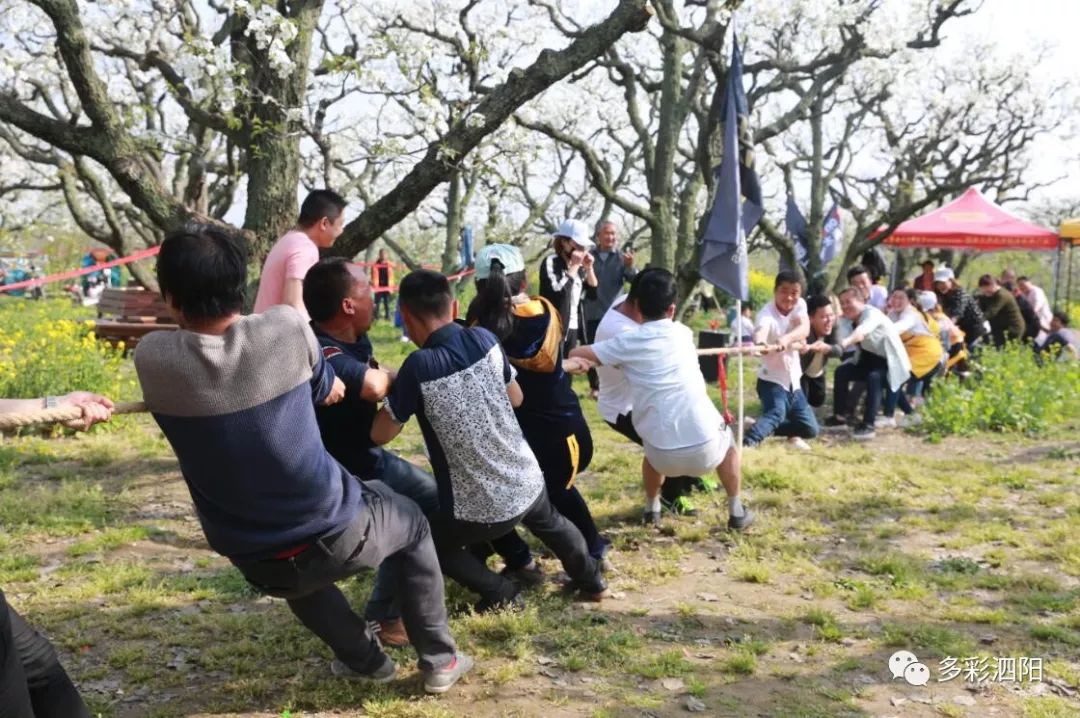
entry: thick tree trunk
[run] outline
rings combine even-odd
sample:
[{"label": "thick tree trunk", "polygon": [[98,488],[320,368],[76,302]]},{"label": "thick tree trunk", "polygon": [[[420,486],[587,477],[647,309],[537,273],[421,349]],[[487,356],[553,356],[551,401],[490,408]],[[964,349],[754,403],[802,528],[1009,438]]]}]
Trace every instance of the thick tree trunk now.
[{"label": "thick tree trunk", "polygon": [[286,50],[293,66],[283,78],[271,64],[268,48],[259,48],[255,39],[238,28],[233,35],[233,53],[247,69],[247,86],[239,90],[247,103],[245,139],[247,147],[247,202],[244,227],[254,235],[249,244],[250,260],[253,267],[260,267],[274,241],[295,223],[298,207],[297,197],[300,184],[300,137],[302,129],[298,120],[290,116],[290,110],[303,107],[307,86],[312,39],[323,4],[321,0],[294,1],[289,7],[288,16],[298,32]]},{"label": "thick tree trunk", "polygon": [[462,227],[462,219],[464,208],[461,169],[456,169],[450,178],[448,191],[445,241],[441,261],[441,266],[443,273],[451,273],[459,266],[459,246]]}]

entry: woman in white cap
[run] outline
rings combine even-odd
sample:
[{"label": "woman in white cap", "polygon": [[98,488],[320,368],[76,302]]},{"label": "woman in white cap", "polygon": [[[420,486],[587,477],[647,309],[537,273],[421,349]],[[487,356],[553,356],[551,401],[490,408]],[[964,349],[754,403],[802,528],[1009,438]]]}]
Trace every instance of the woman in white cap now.
[{"label": "woman in white cap", "polygon": [[953,270],[948,267],[941,267],[934,273],[934,288],[944,312],[965,334],[965,344],[971,351],[989,331],[984,316],[975,299],[956,282]]},{"label": "woman in white cap", "polygon": [[[611,543],[600,535],[584,498],[575,486],[576,477],[591,461],[593,450],[591,434],[567,372],[584,373],[590,366],[585,360],[564,359],[562,323],[556,306],[546,298],[528,296],[524,261],[519,250],[509,244],[486,245],[478,254],[475,263],[477,294],[467,310],[466,323],[486,328],[498,338],[517,374],[516,378],[523,394],[523,401],[515,411],[520,427],[542,470],[551,504],[582,533],[591,556],[602,562]],[[536,578],[528,547],[514,532],[492,543],[508,563],[510,577],[527,583]]]},{"label": "woman in white cap", "polygon": [[590,251],[595,245],[588,227],[583,221],[567,219],[553,235],[554,253],[544,258],[540,268],[540,296],[547,300],[557,308],[563,330],[564,355],[581,342],[579,333],[584,324],[581,314],[582,291],[591,292],[597,287],[598,281],[593,268],[594,258]]},{"label": "woman in white cap", "polygon": [[891,308],[890,316],[903,343],[911,364],[911,375],[906,386],[894,391],[888,390],[883,410],[884,425],[895,424],[894,413],[898,406],[907,415],[912,414],[913,409],[904,390],[920,385],[924,391],[928,390],[930,380],[940,371],[944,351],[940,338],[940,328],[934,318],[929,315],[922,305],[923,299],[915,289],[895,289],[889,299]]}]

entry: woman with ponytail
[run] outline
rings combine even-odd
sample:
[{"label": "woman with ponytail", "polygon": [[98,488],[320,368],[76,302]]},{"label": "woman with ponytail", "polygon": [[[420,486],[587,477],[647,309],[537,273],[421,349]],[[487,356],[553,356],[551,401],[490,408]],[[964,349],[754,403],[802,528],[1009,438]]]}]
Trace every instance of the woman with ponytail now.
[{"label": "woman with ponytail", "polygon": [[[909,289],[895,289],[889,299],[890,310],[889,315],[902,340],[912,367],[908,385],[922,387],[925,392],[931,380],[941,368],[944,351],[940,337],[940,329],[936,320],[923,309],[918,290]],[[914,411],[902,386],[897,392],[888,391],[883,411],[886,421],[892,420],[897,406],[907,415]]]},{"label": "woman with ponytail", "polygon": [[[465,323],[488,329],[498,338],[515,369],[525,399],[515,412],[524,435],[540,464],[552,505],[580,530],[593,557],[601,561],[611,543],[600,535],[585,501],[575,485],[577,475],[589,465],[593,451],[591,435],[577,396],[572,390],[569,372],[582,373],[589,368],[587,362],[563,357],[564,330],[558,309],[544,298],[528,296],[524,262],[520,250],[510,245],[487,245],[479,253],[475,262],[477,295],[468,308]],[[527,545],[514,532],[491,543],[507,561],[507,574],[529,584],[540,579]]]}]

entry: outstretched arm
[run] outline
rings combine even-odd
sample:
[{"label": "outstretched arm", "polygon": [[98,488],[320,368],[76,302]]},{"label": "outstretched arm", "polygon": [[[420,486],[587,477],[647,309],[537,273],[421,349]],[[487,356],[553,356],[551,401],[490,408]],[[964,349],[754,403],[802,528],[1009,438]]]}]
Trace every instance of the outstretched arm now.
[{"label": "outstretched arm", "polygon": [[586,360],[594,365],[600,365],[601,363],[597,357],[591,346],[579,346],[572,349],[569,354],[569,358],[573,359],[576,358]]},{"label": "outstretched arm", "polygon": [[397,422],[388,409],[384,406],[378,413],[373,422],[370,437],[373,442],[378,445],[383,445],[388,443],[399,435],[404,425]]}]

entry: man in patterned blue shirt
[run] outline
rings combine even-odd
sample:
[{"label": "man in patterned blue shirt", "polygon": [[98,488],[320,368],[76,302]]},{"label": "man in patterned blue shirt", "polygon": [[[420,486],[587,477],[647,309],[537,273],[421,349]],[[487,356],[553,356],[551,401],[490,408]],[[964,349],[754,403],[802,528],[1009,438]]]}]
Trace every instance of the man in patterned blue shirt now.
[{"label": "man in patterned blue shirt", "polygon": [[419,421],[439,489],[439,511],[429,517],[443,573],[481,595],[478,612],[504,606],[521,607],[520,586],[490,570],[466,546],[503,536],[521,522],[557,555],[572,580],[571,586],[590,600],[600,600],[606,589],[599,562],[590,556],[580,531],[550,506],[538,462],[525,440],[512,408],[522,402],[522,392],[514,379],[515,373],[494,334],[480,327],[464,328],[451,319],[452,294],[447,279],[438,273],[421,269],[408,275],[400,284],[399,293],[402,315],[410,337],[420,348],[405,360],[380,413],[376,416],[371,435],[376,444],[385,444],[399,434],[403,425],[415,414]]}]

